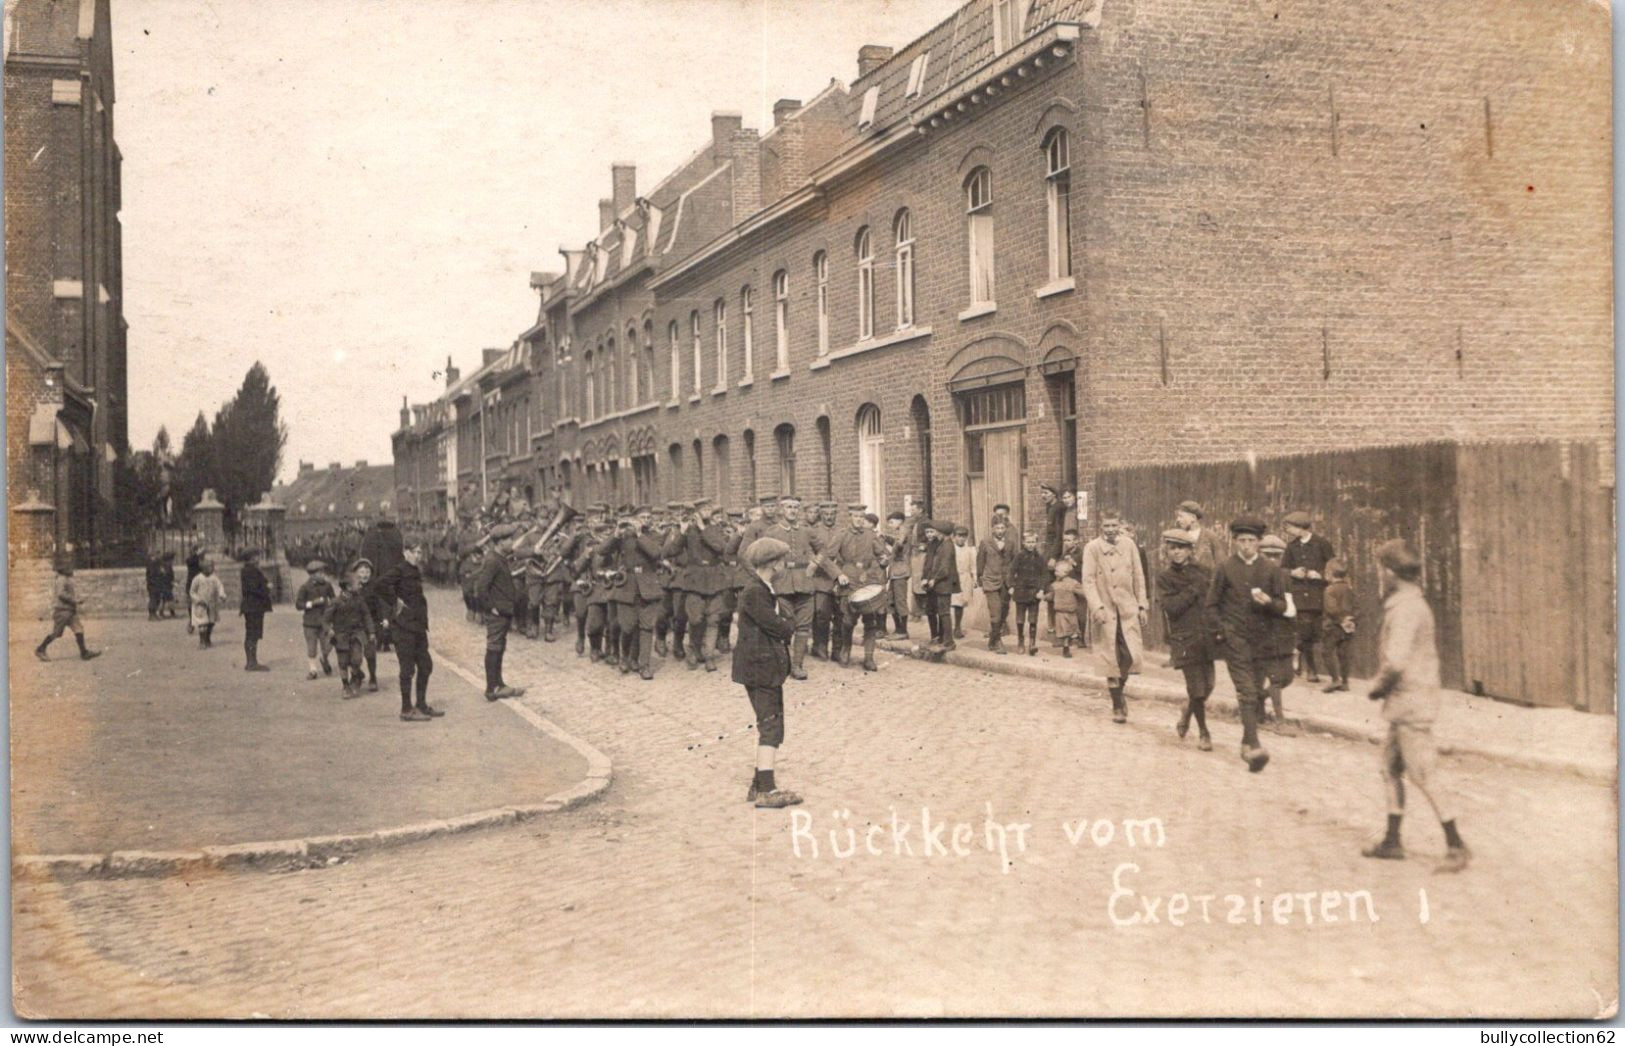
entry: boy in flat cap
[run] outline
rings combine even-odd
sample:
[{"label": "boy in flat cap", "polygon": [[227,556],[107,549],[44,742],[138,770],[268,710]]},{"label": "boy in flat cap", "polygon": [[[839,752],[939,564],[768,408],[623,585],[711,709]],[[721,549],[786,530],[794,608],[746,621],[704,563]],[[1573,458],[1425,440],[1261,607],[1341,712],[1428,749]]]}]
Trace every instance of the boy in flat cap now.
[{"label": "boy in flat cap", "polygon": [[931,624],[932,648],[940,653],[956,649],[953,627],[952,598],[960,589],[954,543],[947,537],[954,531],[954,525],[947,521],[932,519],[924,521],[925,557],[921,578],[927,604],[927,614]]},{"label": "boy in flat cap", "polygon": [[1204,605],[1216,623],[1218,642],[1236,691],[1243,727],[1241,756],[1253,773],[1262,771],[1270,757],[1260,744],[1257,733],[1258,711],[1264,685],[1264,666],[1273,620],[1282,617],[1288,609],[1282,571],[1259,554],[1259,542],[1266,529],[1261,519],[1244,515],[1231,523],[1233,554],[1223,561],[1216,572]]},{"label": "boy in flat cap", "polygon": [[1296,511],[1285,517],[1284,524],[1289,538],[1282,562],[1283,569],[1289,574],[1289,589],[1297,611],[1296,630],[1296,647],[1299,658],[1299,667],[1310,683],[1318,682],[1316,650],[1321,630],[1327,565],[1336,555],[1328,539],[1313,533],[1313,522],[1308,512]]},{"label": "boy in flat cap", "polygon": [[1214,655],[1212,639],[1215,630],[1204,602],[1213,577],[1210,571],[1193,560],[1194,543],[1188,531],[1174,527],[1164,532],[1163,540],[1167,563],[1157,577],[1159,603],[1165,615],[1172,666],[1183,672],[1187,691],[1187,705],[1181,714],[1177,728],[1179,738],[1186,738],[1192,719],[1197,723],[1199,734],[1199,749],[1211,752],[1212,744],[1205,716],[1205,702],[1211,695],[1215,681]]},{"label": "boy in flat cap", "polygon": [[1014,633],[1017,640],[1018,652],[1036,656],[1039,609],[1040,602],[1047,594],[1051,573],[1038,544],[1038,534],[1029,530],[1023,535],[1021,548],[1011,561],[1010,582],[1010,596],[1015,609]]},{"label": "boy in flat cap", "polygon": [[777,786],[774,770],[777,751],[784,741],[783,683],[790,671],[789,643],[799,627],[794,617],[780,608],[774,585],[785,569],[781,565],[790,553],[789,545],[772,538],[759,538],[744,550],[743,559],[753,574],[741,591],[738,607],[739,635],[732,656],[732,680],[744,686],[755,716],[758,742],[754,774],[746,799],[759,808],[781,808],[801,803],[801,796]]},{"label": "boy in flat cap", "polygon": [[52,631],[35,649],[36,658],[43,661],[49,661],[48,646],[66,631],[72,631],[82,660],[89,660],[100,656],[100,651],[89,649],[86,644],[84,628],[79,616],[79,604],[73,580],[74,568],[71,559],[61,555],[54,564],[55,572],[52,589]]},{"label": "boy in flat cap", "polygon": [[1363,856],[1381,859],[1404,859],[1400,830],[1405,808],[1405,782],[1409,782],[1429,803],[1440,822],[1447,842],[1446,855],[1435,871],[1456,873],[1466,867],[1472,855],[1460,837],[1450,799],[1437,777],[1437,747],[1432,730],[1440,702],[1440,681],[1434,617],[1420,586],[1421,561],[1413,547],[1398,538],[1379,547],[1377,554],[1386,595],[1378,641],[1380,664],[1378,681],[1368,696],[1381,701],[1388,732],[1382,755],[1382,776],[1387,796],[1387,828],[1383,839],[1364,848]]},{"label": "boy in flat cap", "polygon": [[324,619],[327,630],[333,637],[334,648],[337,653],[343,696],[348,699],[360,696],[360,688],[365,679],[363,666],[367,650],[376,646],[376,622],[357,582],[356,570],[364,564],[370,577],[371,563],[363,559],[353,564],[350,571],[341,578],[339,595],[326,608]]},{"label": "boy in flat cap", "polygon": [[307,678],[313,680],[318,677],[318,665],[323,673],[333,674],[329,657],[330,646],[324,620],[327,607],[338,595],[325,574],[326,565],[320,560],[311,560],[306,566],[308,577],[296,593],[295,606],[302,614],[302,627],[306,643],[308,667]]},{"label": "boy in flat cap", "polygon": [[1330,680],[1323,693],[1345,692],[1349,690],[1350,647],[1356,633],[1356,612],[1353,589],[1348,580],[1348,569],[1340,558],[1328,561],[1326,572],[1328,582],[1324,602],[1322,651]]},{"label": "boy in flat cap", "polygon": [[1200,504],[1192,499],[1180,502],[1175,514],[1176,529],[1185,533],[1192,548],[1191,560],[1211,574],[1226,555],[1222,540],[1215,532],[1203,525],[1204,510]]},{"label": "boy in flat cap", "polygon": [[[1282,702],[1282,692],[1294,679],[1293,658],[1298,640],[1297,613],[1290,584],[1282,577],[1286,589],[1287,611],[1282,617],[1272,620],[1263,663],[1265,686],[1259,717],[1260,724],[1272,724],[1277,733],[1293,736],[1299,733],[1297,727],[1285,720]],[[1260,540],[1260,554],[1267,561],[1280,568],[1286,549],[1286,541],[1271,533]]]},{"label": "boy in flat cap", "polygon": [[1125,689],[1127,675],[1138,672],[1143,655],[1143,630],[1149,607],[1148,591],[1138,548],[1121,533],[1121,517],[1110,509],[1101,513],[1101,535],[1085,545],[1081,581],[1098,639],[1096,649],[1111,699],[1113,722],[1124,723],[1127,717]]}]

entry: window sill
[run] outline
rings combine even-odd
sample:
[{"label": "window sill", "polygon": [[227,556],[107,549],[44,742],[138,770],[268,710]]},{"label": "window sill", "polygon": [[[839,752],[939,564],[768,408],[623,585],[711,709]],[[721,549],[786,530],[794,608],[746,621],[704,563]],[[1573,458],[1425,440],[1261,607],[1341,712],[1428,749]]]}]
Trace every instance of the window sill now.
[{"label": "window sill", "polygon": [[1035,290],[1035,299],[1042,299],[1074,291],[1076,287],[1075,276],[1068,276],[1053,281]]},{"label": "window sill", "polygon": [[933,333],[931,326],[904,328],[878,338],[862,340],[830,354],[822,360],[814,363],[813,367],[826,366],[833,361],[928,337]]},{"label": "window sill", "polygon": [[827,368],[831,365],[830,357],[826,356],[815,360],[809,365],[809,370],[815,371]]},{"label": "window sill", "polygon": [[701,402],[702,398],[700,393],[696,392],[691,395],[687,401],[691,404],[697,404]]},{"label": "window sill", "polygon": [[576,417],[561,418],[556,424],[555,428],[563,428],[571,426],[575,426],[579,427],[580,423],[580,419]]},{"label": "window sill", "polygon": [[680,407],[682,401],[678,398],[675,398],[668,401],[665,405],[668,409],[676,409]]},{"label": "window sill", "polygon": [[958,314],[957,320],[964,322],[988,315],[994,314],[997,310],[996,302],[986,302],[975,304]]},{"label": "window sill", "polygon": [[710,394],[713,398],[725,395],[729,390],[725,387],[719,387],[712,389]]},{"label": "window sill", "polygon": [[753,377],[744,377],[737,383],[737,387],[742,389],[751,387],[754,383]]},{"label": "window sill", "polygon": [[779,369],[771,373],[769,377],[771,381],[777,381],[787,379],[792,375],[790,369]]}]

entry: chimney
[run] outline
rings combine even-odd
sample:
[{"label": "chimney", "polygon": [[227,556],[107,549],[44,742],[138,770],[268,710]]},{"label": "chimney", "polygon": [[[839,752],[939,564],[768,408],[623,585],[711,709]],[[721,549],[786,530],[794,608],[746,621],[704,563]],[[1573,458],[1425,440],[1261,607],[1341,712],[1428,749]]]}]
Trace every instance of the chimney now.
[{"label": "chimney", "polygon": [[358,469],[363,469],[369,466],[366,459],[356,460],[355,467]]},{"label": "chimney", "polygon": [[779,126],[786,119],[798,112],[803,105],[799,99],[779,99],[773,106],[773,119],[775,127]]},{"label": "chimney", "polygon": [[342,467],[342,463],[337,461],[332,461],[329,465],[329,470],[334,471],[339,471]]},{"label": "chimney", "polygon": [[[488,366],[502,356],[506,350],[499,348],[486,348],[482,350],[482,366]],[[609,201],[601,201],[606,204]]]},{"label": "chimney", "polygon": [[761,152],[758,132],[752,128],[733,132],[731,158],[733,166],[731,171],[732,191],[732,221],[735,225],[762,208]]},{"label": "chimney", "polygon": [[622,162],[612,164],[612,187],[614,215],[618,217],[634,205],[636,198],[636,169],[634,164]]},{"label": "chimney", "polygon": [[608,230],[614,221],[615,214],[613,200],[606,198],[601,198],[598,203],[600,219],[600,234]]},{"label": "chimney", "polygon": [[298,464],[298,470],[299,474],[304,474],[314,472],[314,463],[301,460]]},{"label": "chimney", "polygon": [[404,430],[411,427],[411,412],[408,403],[407,397],[403,395],[402,406],[400,409],[400,428]]},{"label": "chimney", "polygon": [[894,52],[892,47],[877,45],[865,45],[859,48],[858,61],[858,76],[861,78],[868,75],[892,58]]},{"label": "chimney", "polygon": [[446,380],[446,387],[449,388],[457,383],[460,378],[460,372],[458,368],[453,365],[452,358],[448,356],[445,372]]},{"label": "chimney", "polygon": [[739,113],[728,111],[714,111],[711,117],[714,165],[719,167],[731,158],[732,136],[742,128],[742,118]]}]

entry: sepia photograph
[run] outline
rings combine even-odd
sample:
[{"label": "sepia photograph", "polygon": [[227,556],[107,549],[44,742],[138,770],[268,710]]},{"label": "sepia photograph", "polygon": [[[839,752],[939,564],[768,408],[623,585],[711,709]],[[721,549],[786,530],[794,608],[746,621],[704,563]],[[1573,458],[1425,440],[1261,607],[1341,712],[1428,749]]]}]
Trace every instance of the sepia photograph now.
[{"label": "sepia photograph", "polygon": [[1069,1020],[1610,1022],[1620,981],[1611,5],[1587,0],[4,0],[4,198],[11,1022]]}]

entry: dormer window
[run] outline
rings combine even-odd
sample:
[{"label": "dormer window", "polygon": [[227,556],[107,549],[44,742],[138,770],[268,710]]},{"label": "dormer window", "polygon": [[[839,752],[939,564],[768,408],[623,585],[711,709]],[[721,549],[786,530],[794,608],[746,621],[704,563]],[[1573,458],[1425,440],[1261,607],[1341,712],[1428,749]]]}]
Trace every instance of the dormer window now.
[{"label": "dormer window", "polygon": [[916,56],[911,65],[905,96],[911,98],[918,96],[922,92],[931,52],[927,50]]},{"label": "dormer window", "polygon": [[858,124],[858,130],[865,130],[873,124],[876,114],[879,90],[878,85],[869,87],[864,94]]},{"label": "dormer window", "polygon": [[1024,37],[1024,30],[1029,0],[994,0],[994,44],[996,53],[1002,53],[1019,43]]}]

